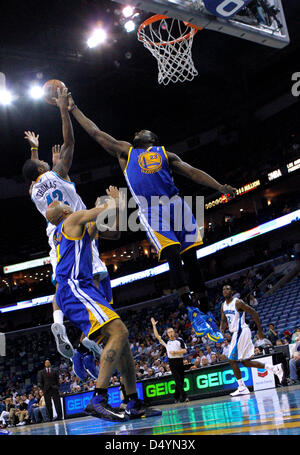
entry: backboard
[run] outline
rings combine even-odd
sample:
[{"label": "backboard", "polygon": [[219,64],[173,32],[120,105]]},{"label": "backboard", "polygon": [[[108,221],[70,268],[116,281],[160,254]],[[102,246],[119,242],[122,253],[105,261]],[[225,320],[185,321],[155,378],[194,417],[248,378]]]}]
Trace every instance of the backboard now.
[{"label": "backboard", "polygon": [[[271,47],[278,48],[283,48],[289,44],[289,35],[281,0],[235,0],[112,0],[125,5],[130,5],[138,9],[152,13],[157,13],[182,20],[201,27],[223,33]],[[237,11],[234,15],[230,15],[229,10],[233,11]],[[217,11],[215,15],[210,12],[213,10]]]}]

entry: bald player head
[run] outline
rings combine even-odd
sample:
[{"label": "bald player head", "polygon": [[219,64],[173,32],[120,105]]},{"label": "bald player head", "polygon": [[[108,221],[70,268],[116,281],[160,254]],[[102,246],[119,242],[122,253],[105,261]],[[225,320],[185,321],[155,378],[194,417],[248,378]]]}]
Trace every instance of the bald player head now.
[{"label": "bald player head", "polygon": [[73,212],[69,205],[67,205],[62,202],[58,201],[54,201],[54,202],[50,204],[46,212],[46,217],[48,221],[52,224],[56,226]]}]

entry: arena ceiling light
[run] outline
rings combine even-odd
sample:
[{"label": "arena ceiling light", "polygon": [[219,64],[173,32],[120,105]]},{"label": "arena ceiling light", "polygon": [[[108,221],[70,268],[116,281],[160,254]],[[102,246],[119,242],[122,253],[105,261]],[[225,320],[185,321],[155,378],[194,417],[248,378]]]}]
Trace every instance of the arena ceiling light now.
[{"label": "arena ceiling light", "polygon": [[136,29],[136,25],[134,21],[133,20],[129,20],[125,22],[124,26],[125,30],[129,33],[135,30]]},{"label": "arena ceiling light", "polygon": [[129,6],[124,7],[122,11],[123,16],[126,18],[128,18],[132,16],[134,12],[134,8],[128,5]]},{"label": "arena ceiling light", "polygon": [[90,38],[87,40],[87,44],[89,48],[94,48],[101,44],[102,44],[106,41],[107,37],[107,34],[105,30],[101,28],[96,28]]},{"label": "arena ceiling light", "polygon": [[10,105],[13,99],[12,93],[9,91],[5,89],[4,90],[0,90],[0,104],[4,106]]},{"label": "arena ceiling light", "polygon": [[43,89],[41,86],[37,85],[34,85],[30,88],[29,93],[30,97],[34,99],[40,99],[42,98],[44,94]]}]

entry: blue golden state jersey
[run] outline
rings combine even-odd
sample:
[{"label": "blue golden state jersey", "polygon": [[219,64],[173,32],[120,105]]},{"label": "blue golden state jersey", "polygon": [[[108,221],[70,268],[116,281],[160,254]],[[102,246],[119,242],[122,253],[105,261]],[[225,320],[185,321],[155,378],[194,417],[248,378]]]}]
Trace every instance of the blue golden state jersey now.
[{"label": "blue golden state jersey", "polygon": [[57,254],[56,281],[60,284],[67,283],[69,279],[74,280],[89,281],[93,281],[92,257],[91,240],[87,230],[87,226],[85,226],[82,235],[77,238],[71,238],[64,233],[64,220],[57,227],[54,233],[54,237],[53,238]]},{"label": "blue golden state jersey", "polygon": [[146,149],[134,149],[132,146],[129,151],[126,167],[124,173],[129,189],[137,204],[141,207],[143,207],[143,198],[145,198],[148,205],[151,203],[151,197],[154,196],[158,197],[165,196],[170,198],[179,193],[178,189],[175,185],[172,177],[167,154],[163,146],[153,146]]}]

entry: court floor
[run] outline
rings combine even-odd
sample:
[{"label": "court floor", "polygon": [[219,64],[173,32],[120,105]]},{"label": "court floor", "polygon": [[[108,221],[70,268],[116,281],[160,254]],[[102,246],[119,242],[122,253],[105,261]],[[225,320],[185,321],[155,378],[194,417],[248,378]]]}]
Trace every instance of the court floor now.
[{"label": "court floor", "polygon": [[12,435],[149,435],[267,435],[300,435],[300,385],[253,392],[247,396],[233,398],[229,396],[194,401],[187,403],[159,406],[164,411],[161,416],[120,423],[107,422],[89,416],[62,421],[10,428]]}]

